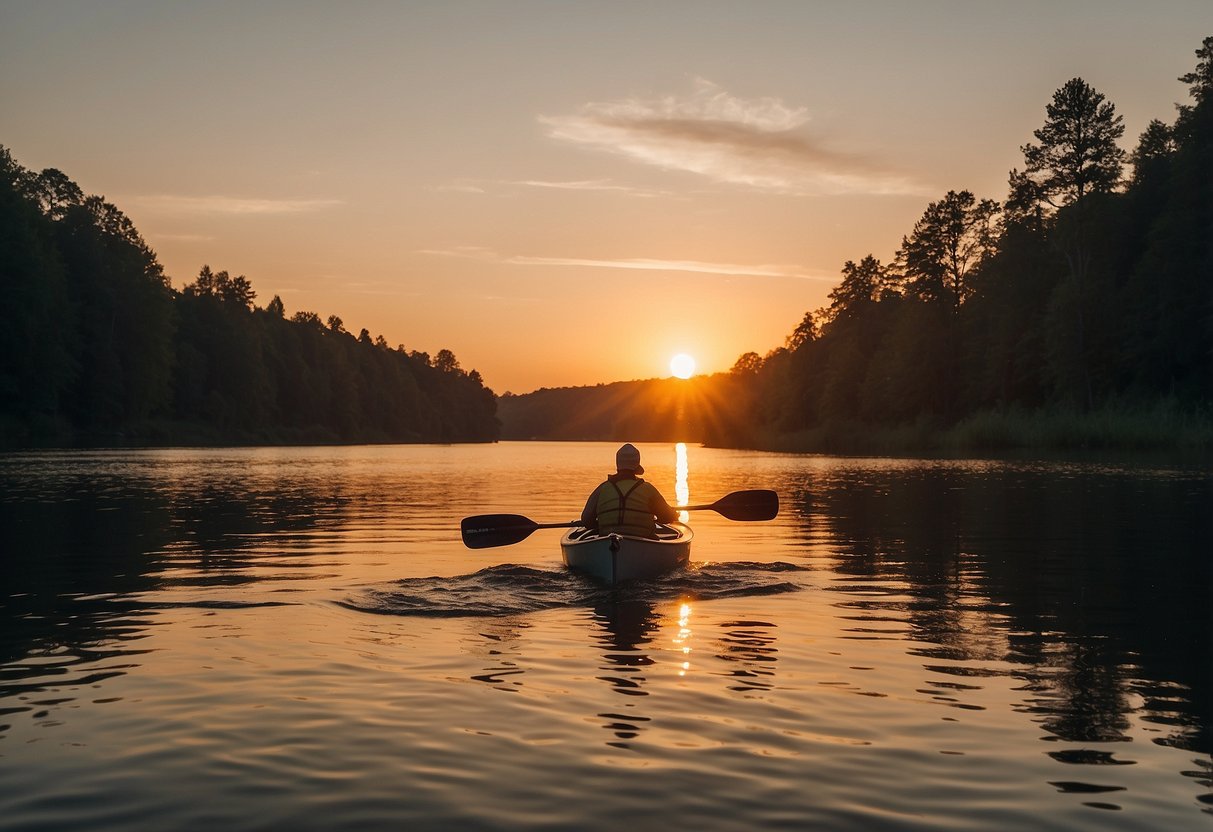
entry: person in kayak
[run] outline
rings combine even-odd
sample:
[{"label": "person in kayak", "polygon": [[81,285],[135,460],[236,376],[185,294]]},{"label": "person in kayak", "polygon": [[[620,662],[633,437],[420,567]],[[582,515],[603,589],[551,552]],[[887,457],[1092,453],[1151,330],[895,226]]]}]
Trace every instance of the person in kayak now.
[{"label": "person in kayak", "polygon": [[581,516],[581,524],[587,528],[596,528],[602,534],[615,533],[652,538],[656,536],[656,523],[668,523],[677,520],[677,511],[668,504],[657,488],[640,477],[644,470],[640,461],[640,451],[629,443],[620,447],[616,454],[616,473],[611,475],[590,494]]}]

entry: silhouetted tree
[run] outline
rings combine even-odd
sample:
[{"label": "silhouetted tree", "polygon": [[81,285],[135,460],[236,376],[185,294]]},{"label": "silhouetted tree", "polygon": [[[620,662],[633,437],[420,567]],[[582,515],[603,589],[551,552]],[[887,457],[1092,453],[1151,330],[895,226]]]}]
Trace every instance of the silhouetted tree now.
[{"label": "silhouetted tree", "polygon": [[880,300],[885,291],[891,291],[888,270],[870,253],[857,264],[847,260],[842,269],[843,280],[829,295],[831,302],[829,313],[830,319],[862,317],[870,305]]},{"label": "silhouetted tree", "polygon": [[755,352],[746,352],[741,355],[734,364],[730,371],[732,374],[741,375],[755,375],[762,367],[764,359]]},{"label": "silhouetted tree", "polygon": [[1068,306],[1073,309],[1075,341],[1071,359],[1078,369],[1083,401],[1088,409],[1094,404],[1094,398],[1087,347],[1087,295],[1093,253],[1088,238],[1089,199],[1110,193],[1119,182],[1125,153],[1116,143],[1124,133],[1123,118],[1115,113],[1115,107],[1081,78],[1074,78],[1057,90],[1046,110],[1046,123],[1033,134],[1041,144],[1028,143],[1021,148],[1024,155],[1026,175],[1036,183],[1040,197],[1052,207],[1069,209],[1055,223],[1056,238],[1067,260],[1072,283],[1069,293],[1057,297],[1059,311]]},{"label": "silhouetted tree", "polygon": [[13,160],[8,150],[0,145],[0,295],[5,309],[3,323],[0,327],[0,425],[6,433],[30,428],[39,433],[53,433],[63,398],[75,377],[75,365],[71,357],[70,321],[75,316],[56,242],[53,225],[25,192],[34,177]]},{"label": "silhouetted tree", "polygon": [[434,358],[433,362],[433,366],[440,371],[446,373],[456,373],[460,371],[460,365],[454,354],[449,349],[440,349]]},{"label": "silhouetted tree", "polygon": [[1046,108],[1046,123],[1033,132],[1040,145],[1029,143],[1022,146],[1027,174],[1037,182],[1043,198],[1056,208],[1078,203],[1089,194],[1110,192],[1119,181],[1124,155],[1117,142],[1124,134],[1123,118],[1115,113],[1115,107],[1081,78],[1073,78],[1054,93],[1053,100]]},{"label": "silhouetted tree", "polygon": [[1183,105],[1179,107],[1181,116],[1191,115],[1195,109],[1206,102],[1213,94],[1213,36],[1207,36],[1195,53],[1199,59],[1195,69],[1179,78],[1181,82],[1189,85],[1189,94],[1196,101],[1196,105]]},{"label": "silhouetted tree", "polygon": [[214,272],[205,264],[201,269],[198,278],[192,283],[186,285],[182,291],[186,294],[214,297],[224,303],[249,311],[253,309],[253,304],[256,294],[247,278],[243,275],[232,278],[227,271]]},{"label": "silhouetted tree", "polygon": [[174,329],[172,293],[161,266],[128,219],[116,207],[93,195],[68,208],[55,224],[58,249],[65,265],[69,290],[78,301],[74,358],[81,371],[67,403],[73,422],[89,430],[113,431],[161,412],[169,406]]},{"label": "silhouetted tree", "polygon": [[80,187],[58,169],[48,168],[27,180],[27,195],[32,197],[37,203],[44,215],[49,219],[57,221],[63,219],[68,209],[82,204],[85,196]]},{"label": "silhouetted tree", "polygon": [[904,237],[898,258],[907,292],[924,301],[946,303],[955,316],[972,293],[971,276],[994,248],[994,222],[1001,209],[996,201],[987,199],[979,200],[969,191],[949,191],[941,200],[930,203],[908,237]]},{"label": "silhouetted tree", "polygon": [[1154,118],[1140,137],[1137,146],[1128,159],[1134,168],[1133,183],[1138,186],[1149,176],[1152,170],[1168,160],[1175,150],[1175,143],[1171,127]]}]

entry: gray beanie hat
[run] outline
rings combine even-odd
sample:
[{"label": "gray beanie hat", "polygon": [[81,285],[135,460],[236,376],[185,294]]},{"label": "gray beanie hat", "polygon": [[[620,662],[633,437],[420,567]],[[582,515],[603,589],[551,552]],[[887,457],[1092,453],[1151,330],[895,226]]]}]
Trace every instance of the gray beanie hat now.
[{"label": "gray beanie hat", "polygon": [[639,475],[644,473],[644,469],[641,465],[640,460],[640,451],[633,445],[629,443],[620,447],[616,454],[616,466],[618,470],[630,470]]}]

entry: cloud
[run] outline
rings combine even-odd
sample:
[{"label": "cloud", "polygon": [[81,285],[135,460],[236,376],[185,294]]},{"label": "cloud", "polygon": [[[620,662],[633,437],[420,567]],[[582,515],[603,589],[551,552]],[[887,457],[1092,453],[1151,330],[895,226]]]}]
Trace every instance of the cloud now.
[{"label": "cloud", "polygon": [[486,192],[483,186],[467,180],[461,180],[436,186],[435,185],[434,190],[441,192],[463,193],[482,194]]},{"label": "cloud", "polygon": [[632,196],[647,198],[673,195],[669,192],[649,189],[615,183],[609,180],[548,181],[541,180],[522,180],[502,183],[504,184],[535,188],[562,190],[609,192]]},{"label": "cloud", "polygon": [[921,194],[922,188],[908,177],[862,155],[832,149],[803,129],[810,117],[804,108],[792,108],[772,96],[750,100],[735,97],[708,81],[699,81],[693,94],[685,98],[637,99],[587,104],[575,115],[539,117],[553,138],[598,149],[658,167],[695,173],[716,181],[790,194]]},{"label": "cloud", "polygon": [[545,180],[507,180],[479,181],[462,179],[436,186],[434,190],[441,192],[477,194],[488,194],[491,188],[528,188],[569,191],[606,192],[627,196],[646,198],[675,196],[672,192],[651,189],[616,183],[606,179],[561,181]]},{"label": "cloud", "polygon": [[747,276],[793,278],[837,282],[837,275],[829,274],[811,273],[792,265],[764,264],[734,264],[697,261],[642,258],[621,258],[607,259],[505,255],[479,247],[459,247],[454,249],[440,250],[422,250],[417,253],[440,256],[465,258],[510,265],[529,266],[551,266],[659,271],[672,271],[729,276]]},{"label": "cloud", "polygon": [[147,195],[134,197],[132,202],[140,207],[165,213],[185,214],[232,215],[266,215],[302,213],[320,210],[342,204],[341,200],[321,199],[300,200],[264,199],[218,196]]}]

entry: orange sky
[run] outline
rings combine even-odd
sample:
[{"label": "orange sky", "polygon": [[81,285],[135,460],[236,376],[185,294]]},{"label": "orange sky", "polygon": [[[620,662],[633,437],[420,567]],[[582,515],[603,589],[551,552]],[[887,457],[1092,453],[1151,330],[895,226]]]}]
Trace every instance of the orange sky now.
[{"label": "orange sky", "polygon": [[687,351],[705,372],[727,370],[741,353],[778,347],[807,310],[823,305],[844,261],[870,253],[887,261],[928,202],[955,188],[999,199],[1054,90],[1076,74],[1105,94],[1125,117],[1127,150],[1152,117],[1169,121],[1187,89],[1174,79],[1195,67],[1194,51],[1213,29],[1213,2],[1028,2],[1000,5],[963,2],[679,2],[187,3],[0,0],[0,141],[27,168],[56,167],[128,213],[180,288],[205,264],[249,277],[263,304],[279,293],[290,314],[303,308],[430,354],[447,347],[499,392],[667,375],[670,355]]}]

